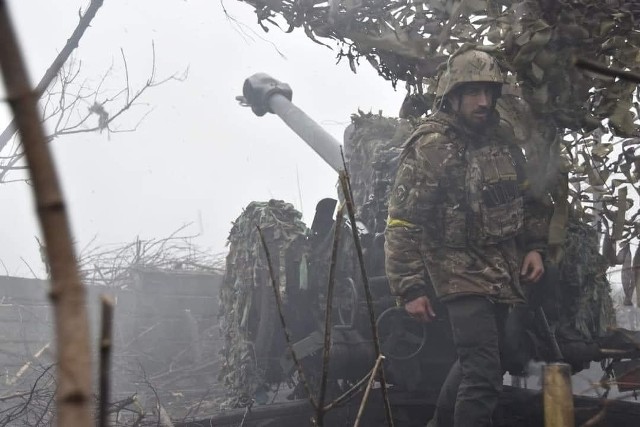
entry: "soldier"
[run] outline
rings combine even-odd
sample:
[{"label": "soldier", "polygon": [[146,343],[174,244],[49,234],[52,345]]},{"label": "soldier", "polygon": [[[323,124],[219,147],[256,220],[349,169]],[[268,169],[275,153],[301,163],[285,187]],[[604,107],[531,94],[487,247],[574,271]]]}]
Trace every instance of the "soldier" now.
[{"label": "soldier", "polygon": [[495,108],[504,80],[497,61],[490,54],[475,50],[468,50],[450,58],[439,78],[436,93],[436,111],[419,126],[406,143],[389,202],[389,216],[385,233],[386,270],[392,293],[400,297],[410,315],[427,323],[437,316],[427,294],[430,286],[447,310],[458,358],[452,367],[441,390],[432,424],[476,427],[489,425],[502,387],[503,369],[500,352],[500,337],[506,316],[513,305],[526,302],[521,283],[536,283],[544,273],[543,260],[548,230],[548,206],[530,195],[524,173],[524,154],[514,142],[512,130],[502,123]]}]

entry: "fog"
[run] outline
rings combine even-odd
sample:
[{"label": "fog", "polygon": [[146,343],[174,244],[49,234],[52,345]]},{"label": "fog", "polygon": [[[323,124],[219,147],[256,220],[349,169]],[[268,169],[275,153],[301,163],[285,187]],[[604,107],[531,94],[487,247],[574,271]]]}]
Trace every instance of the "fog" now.
[{"label": "fog", "polygon": [[[280,199],[293,203],[310,226],[317,200],[336,195],[337,174],[274,115],[259,118],[236,101],[246,77],[263,71],[291,85],[296,103],[340,141],[351,116],[359,109],[396,115],[405,93],[379,78],[373,69],[362,67],[356,76],[345,63],[335,65],[336,52],[320,45],[310,45],[304,33],[264,32],[256,23],[254,10],[241,2],[107,0],[100,9],[65,68],[80,71],[70,90],[100,91],[80,103],[70,122],[83,115],[93,104],[115,96],[126,87],[127,71],[131,94],[142,88],[154,69],[156,80],[178,77],[145,91],[136,103],[107,130],[56,137],[50,144],[58,169],[77,252],[108,277],[109,293],[118,301],[114,329],[113,401],[135,397],[144,408],[152,408],[156,391],[172,417],[212,414],[211,398],[220,395],[216,376],[219,368],[217,302],[219,274],[199,280],[195,275],[172,276],[172,286],[151,289],[138,273],[113,281],[113,265],[124,266],[134,258],[109,258],[133,241],[158,242],[176,232],[186,252],[201,251],[201,257],[224,255],[231,223],[252,200]],[[53,327],[46,282],[6,280],[4,314],[21,322],[3,340],[12,355],[3,362],[6,393],[36,386],[35,402],[21,418],[35,426],[52,398]],[[25,170],[17,169],[6,173],[1,188],[0,275],[45,279],[46,273],[36,238],[42,241]],[[8,2],[29,70],[31,80],[35,86],[76,27],[79,11],[88,5],[88,1],[17,0]],[[105,288],[91,288],[88,296],[93,344],[98,337],[98,294]],[[0,125],[4,128],[12,118],[6,104],[1,104]],[[59,81],[52,86],[54,94],[41,102],[55,105],[60,91]],[[14,138],[0,154],[9,158],[18,147]],[[44,122],[48,135],[56,129],[56,119]],[[97,115],[79,128],[95,127]],[[109,254],[101,260],[91,257],[101,250]],[[89,280],[105,283],[100,273]],[[136,417],[119,419],[129,425]],[[188,405],[200,401],[197,411]]]},{"label": "fog", "polygon": [[[145,92],[136,106],[122,116],[114,128],[135,131],[123,133],[88,133],[59,137],[52,144],[79,253],[87,246],[166,237],[185,224],[191,224],[183,235],[199,235],[192,241],[213,253],[223,253],[231,223],[250,201],[274,198],[288,201],[304,212],[305,220],[310,223],[318,199],[335,195],[336,174],[274,115],[258,118],[234,99],[241,94],[244,78],[263,71],[291,85],[295,102],[339,140],[352,114],[359,109],[396,115],[404,95],[402,88],[395,90],[369,67],[362,66],[355,75],[346,63],[335,64],[336,51],[311,43],[302,32],[261,31],[252,8],[239,2],[183,1],[140,1],[110,0],[103,4],[72,58],[82,66],[78,80],[95,89],[109,68],[98,100],[111,96],[124,87],[125,77],[121,50],[125,54],[132,91],[141,87],[150,75],[154,43],[157,80],[188,71],[184,81],[170,81]],[[50,2],[45,0],[9,1],[33,82],[37,82],[75,28],[79,10],[89,5],[87,1]],[[44,272],[34,237],[38,235],[29,186],[22,182],[3,183],[1,222],[10,226],[3,228],[0,246],[0,271],[9,275],[33,277],[30,268],[41,278]],[[6,174],[5,181],[22,179],[24,175],[18,170]],[[10,119],[4,104],[1,124]],[[82,114],[90,105],[89,100],[79,107]],[[9,155],[7,146],[1,155]]]},{"label": "fog", "polygon": [[[115,425],[131,425],[139,415],[145,423],[170,425],[164,418],[185,419],[210,416],[220,409],[240,408],[306,398],[282,338],[280,320],[286,318],[307,368],[319,377],[325,302],[328,298],[329,247],[334,227],[333,206],[312,233],[295,221],[287,205],[272,204],[289,215],[270,231],[276,269],[256,254],[262,253],[253,215],[269,221],[265,205],[255,204],[245,211],[243,233],[236,233],[232,267],[223,281],[222,263],[212,266],[212,257],[223,261],[232,224],[252,201],[283,200],[302,212],[305,224],[310,227],[318,200],[336,196],[337,173],[273,114],[258,117],[236,100],[247,77],[262,71],[290,85],[295,103],[340,142],[353,114],[361,110],[397,117],[407,89],[425,89],[424,105],[434,82],[429,76],[412,86],[400,80],[396,89],[362,58],[355,74],[346,60],[337,64],[338,50],[312,42],[300,28],[288,34],[273,24],[263,31],[251,6],[234,0],[106,0],[64,70],[73,81],[57,80],[40,102],[45,115],[57,108],[67,109],[60,94],[81,94],[66,120],[50,117],[43,121],[61,180],[75,244],[88,285],[88,300],[94,354],[99,326],[98,292],[106,292],[116,300],[113,365],[113,400],[122,402],[127,412]],[[640,164],[633,155],[639,140],[628,140],[631,155],[603,142],[617,130],[636,125],[628,110],[589,117],[607,131],[581,138],[578,131],[546,110],[553,84],[536,86],[551,74],[553,63],[509,72],[534,82],[531,92],[504,93],[503,118],[517,132],[516,139],[536,168],[532,186],[549,196],[560,184],[561,150],[571,169],[565,194],[553,193],[562,228],[549,236],[562,239],[550,254],[568,259],[543,280],[546,292],[539,308],[521,305],[518,347],[526,359],[521,370],[504,381],[525,386],[504,395],[517,401],[504,405],[520,417],[541,417],[542,410],[533,390],[541,387],[542,363],[525,363],[531,359],[575,362],[574,391],[597,398],[602,397],[601,370],[596,364],[603,344],[611,354],[638,357],[637,335],[621,333],[605,345],[600,340],[615,325],[638,329],[638,307],[612,307],[606,266],[623,265],[610,276],[615,280],[637,267],[628,244],[626,260],[600,257],[601,233],[594,224],[619,235],[608,250],[635,240],[638,232],[623,191],[636,187]],[[351,139],[354,165],[375,165],[356,177],[357,196],[362,203],[359,220],[378,235],[362,233],[375,308],[365,301],[362,277],[351,235],[337,245],[335,315],[329,395],[337,396],[369,374],[374,358],[369,321],[377,318],[376,325],[388,333],[379,341],[389,360],[383,365],[393,390],[409,394],[399,418],[427,420],[434,402],[425,403],[425,389],[435,395],[456,356],[444,305],[433,296],[437,320],[426,326],[412,321],[390,293],[384,270],[382,237],[390,179],[412,123],[360,116],[363,128],[393,130],[363,150],[353,148],[372,136]],[[11,157],[21,150],[15,138],[0,153],[0,282],[4,290],[0,318],[12,325],[4,328],[3,384],[11,396],[0,395],[0,415],[19,416],[29,425],[50,422],[53,391],[54,334],[46,271],[38,241],[42,241],[24,161],[9,167]],[[34,85],[70,37],[88,1],[10,0],[9,5]],[[543,26],[535,36],[517,38],[523,52],[512,53],[520,67],[536,49],[546,49],[552,32]],[[18,413],[9,405],[30,384],[35,404]],[[607,90],[594,84],[580,108],[615,102],[617,98],[591,99]],[[90,110],[117,119],[106,128],[89,131],[100,123],[97,113],[76,126]],[[417,75],[435,64],[412,62],[412,43],[406,43],[411,72]],[[403,43],[405,34],[384,29],[380,42]],[[359,2],[328,2],[328,8],[339,4],[347,18]],[[606,203],[617,210],[589,217],[585,212]],[[509,16],[511,37],[523,28],[516,12]],[[0,126],[7,126],[12,117],[5,102],[0,110]],[[557,340],[573,353],[550,355]],[[333,419],[344,422],[346,407],[332,412]],[[139,96],[134,104],[122,110],[122,98]],[[592,168],[609,168],[605,177],[595,178]],[[553,37],[565,42],[562,22]],[[564,209],[585,215],[561,218]],[[589,411],[599,410],[601,401],[593,398]],[[440,14],[458,2],[442,2]],[[580,102],[567,95],[565,108]],[[571,128],[564,143],[559,132]],[[376,387],[387,392],[381,376]],[[71,133],[54,135],[67,125]],[[223,384],[231,391],[221,400]],[[607,359],[609,374],[617,368]],[[473,2],[480,11],[486,2]]]}]

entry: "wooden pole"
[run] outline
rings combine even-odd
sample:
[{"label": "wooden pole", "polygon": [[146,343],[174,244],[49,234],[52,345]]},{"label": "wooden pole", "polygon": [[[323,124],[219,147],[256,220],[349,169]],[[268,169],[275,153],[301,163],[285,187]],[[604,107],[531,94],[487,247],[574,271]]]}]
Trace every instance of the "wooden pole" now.
[{"label": "wooden pole", "polygon": [[0,64],[10,105],[17,125],[33,184],[33,191],[38,218],[45,242],[47,257],[50,266],[52,287],[50,294],[54,309],[57,356],[57,388],[56,392],[57,414],[57,425],[67,427],[87,427],[94,424],[91,414],[91,365],[88,323],[85,302],[85,290],[80,280],[65,206],[52,157],[47,145],[37,106],[38,95],[31,87],[22,55],[11,21],[6,1],[0,0]]},{"label": "wooden pole", "polygon": [[575,427],[573,398],[571,380],[571,366],[565,363],[552,363],[544,366],[543,371],[543,393],[544,413],[545,427]]},{"label": "wooden pole", "polygon": [[380,354],[377,358],[373,369],[368,381],[361,404],[360,404],[356,419],[353,427],[359,427],[369,395],[379,369],[381,369],[381,364],[384,358],[384,356]]},{"label": "wooden pole", "polygon": [[102,316],[101,321],[101,334],[99,346],[100,351],[99,394],[99,427],[108,427],[108,409],[110,402],[110,374],[112,347],[112,325],[113,319],[114,301],[112,297],[103,294],[101,297]]},{"label": "wooden pole", "polygon": [[298,372],[300,382],[302,383],[311,405],[314,409],[314,411],[317,411],[318,405],[316,400],[311,392],[311,388],[309,383],[306,378],[302,365],[295,352],[289,331],[284,316],[282,299],[280,293],[280,284],[274,270],[268,246],[261,228],[256,226],[264,250],[273,289],[279,317],[286,341],[291,357]]},{"label": "wooden pole", "polygon": [[337,259],[340,246],[340,235],[343,225],[343,204],[338,209],[334,230],[334,239],[332,249],[326,301],[323,353],[322,364],[322,371],[318,401],[318,406],[316,409],[316,422],[319,427],[324,427],[325,404],[325,400],[329,369],[330,354],[332,343],[331,339],[333,315],[332,316],[333,296],[335,285],[335,279],[337,267]]},{"label": "wooden pole", "polygon": [[[373,299],[369,284],[365,265],[363,252],[357,227],[357,223],[355,217],[355,210],[347,168],[345,163],[344,169],[340,174],[339,179],[347,210],[349,217],[355,247],[358,258],[363,285],[368,309],[374,348],[375,353],[378,359],[382,356],[377,328],[373,303]],[[385,375],[384,366],[380,366],[380,383],[384,404],[387,427],[394,427],[392,413],[392,409],[389,400],[386,380]]]}]

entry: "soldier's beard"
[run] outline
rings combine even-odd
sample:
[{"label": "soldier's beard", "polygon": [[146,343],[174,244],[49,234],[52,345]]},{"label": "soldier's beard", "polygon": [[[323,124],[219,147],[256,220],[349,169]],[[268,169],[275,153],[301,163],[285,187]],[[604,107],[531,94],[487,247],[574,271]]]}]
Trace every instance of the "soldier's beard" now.
[{"label": "soldier's beard", "polygon": [[486,129],[493,111],[494,109],[490,107],[481,106],[469,112],[461,112],[461,101],[460,97],[452,96],[449,100],[449,106],[464,126],[475,132],[482,132]]},{"label": "soldier's beard", "polygon": [[466,126],[476,131],[483,131],[488,125],[491,114],[491,110],[487,108],[479,108],[472,112],[465,114],[458,112],[459,117],[462,119]]}]

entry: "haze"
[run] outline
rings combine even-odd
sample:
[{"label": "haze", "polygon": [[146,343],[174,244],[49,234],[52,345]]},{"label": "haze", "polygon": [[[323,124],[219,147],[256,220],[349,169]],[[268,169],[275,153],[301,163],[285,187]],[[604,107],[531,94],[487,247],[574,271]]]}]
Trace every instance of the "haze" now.
[{"label": "haze", "polygon": [[[365,64],[354,75],[346,62],[335,65],[336,51],[310,42],[302,32],[293,35],[273,30],[266,34],[257,24],[253,8],[235,1],[167,0],[162,2],[147,0],[106,0],[72,57],[82,63],[80,79],[95,87],[111,65],[113,70],[101,88],[104,98],[123,88],[125,79],[121,50],[126,57],[132,91],[144,84],[152,67],[152,41],[155,45],[157,78],[189,72],[185,82],[171,81],[145,92],[138,106],[125,114],[119,124],[121,130],[137,126],[135,133],[86,133],[57,139],[52,143],[79,252],[87,245],[100,245],[166,237],[185,224],[191,224],[182,235],[198,235],[194,243],[214,253],[223,252],[231,223],[250,201],[274,198],[289,201],[302,211],[309,226],[317,200],[335,194],[336,174],[274,115],[258,118],[235,101],[245,78],[257,72],[266,72],[292,86],[295,102],[339,140],[351,114],[359,109],[396,115],[404,95],[402,86],[396,91]],[[79,10],[87,7],[88,1],[9,0],[9,4],[30,70],[31,81],[36,84],[77,25]],[[31,268],[40,278],[45,276],[34,236],[38,235],[29,186],[22,181],[2,184],[0,220],[3,224],[0,257],[2,274],[32,277]],[[4,104],[0,121],[3,129],[11,118]],[[25,178],[18,170],[7,174],[6,182]],[[7,156],[8,146],[0,155]]]}]

